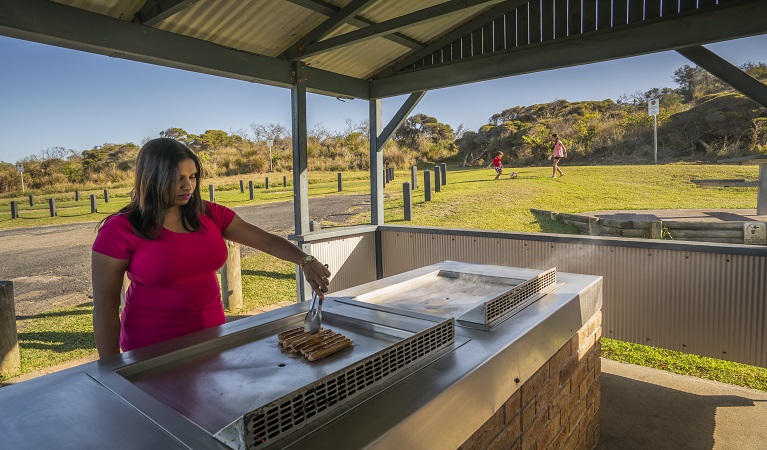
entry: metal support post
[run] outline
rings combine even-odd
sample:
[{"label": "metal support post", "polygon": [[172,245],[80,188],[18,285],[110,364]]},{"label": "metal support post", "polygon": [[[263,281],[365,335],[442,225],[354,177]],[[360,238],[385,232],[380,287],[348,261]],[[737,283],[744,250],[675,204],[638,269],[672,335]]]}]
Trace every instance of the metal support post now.
[{"label": "metal support post", "polygon": [[371,197],[371,224],[376,225],[384,225],[384,190],[385,170],[383,166],[383,144],[378,142],[383,130],[382,103],[382,99],[371,99],[369,103],[370,145]]},{"label": "metal support post", "polygon": [[[307,78],[304,73],[305,67],[303,62],[296,62],[293,66],[294,79],[291,89],[292,137],[293,166],[294,214],[295,234],[300,236],[309,233],[308,182],[307,123],[307,97],[306,86]],[[301,269],[297,267],[297,301],[304,301],[311,298],[311,287],[305,279]],[[305,253],[310,252],[310,245],[303,242],[300,246]]]}]

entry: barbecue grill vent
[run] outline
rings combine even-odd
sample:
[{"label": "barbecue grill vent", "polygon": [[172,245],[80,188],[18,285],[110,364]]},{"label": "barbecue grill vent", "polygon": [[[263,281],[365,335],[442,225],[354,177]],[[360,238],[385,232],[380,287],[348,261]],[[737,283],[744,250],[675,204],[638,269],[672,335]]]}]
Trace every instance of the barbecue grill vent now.
[{"label": "barbecue grill vent", "polygon": [[487,303],[486,308],[486,323],[490,323],[506,315],[512,315],[525,307],[537,299],[538,294],[545,292],[556,285],[556,269],[553,268],[533,278],[528,280],[512,289],[508,292]]},{"label": "barbecue grill vent", "polygon": [[[346,403],[380,385],[412,364],[454,343],[454,320],[447,320],[429,329],[391,346],[352,365],[285,396],[271,403],[246,414],[240,419],[217,433],[216,438],[233,448],[246,449],[264,448],[279,439],[305,426],[323,416],[329,410]],[[239,434],[235,440],[234,434]]]}]

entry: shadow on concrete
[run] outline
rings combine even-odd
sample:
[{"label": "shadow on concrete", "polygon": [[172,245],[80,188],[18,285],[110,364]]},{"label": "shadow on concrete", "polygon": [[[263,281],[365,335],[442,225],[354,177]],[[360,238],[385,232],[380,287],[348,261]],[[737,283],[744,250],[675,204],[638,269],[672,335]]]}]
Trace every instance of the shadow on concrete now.
[{"label": "shadow on concrete", "polygon": [[735,395],[700,395],[603,372],[601,376],[601,436],[596,449],[602,450],[689,449],[714,449],[714,436],[717,408],[754,406],[753,400]]}]

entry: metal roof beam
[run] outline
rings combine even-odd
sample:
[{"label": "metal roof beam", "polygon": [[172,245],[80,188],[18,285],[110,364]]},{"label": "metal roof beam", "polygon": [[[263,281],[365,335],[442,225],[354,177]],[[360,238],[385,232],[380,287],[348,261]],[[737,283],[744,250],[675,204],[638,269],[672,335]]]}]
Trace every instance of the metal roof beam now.
[{"label": "metal roof beam", "polygon": [[767,108],[767,86],[752,77],[745,72],[704,47],[700,46],[694,46],[678,49],[676,50],[683,56],[731,86],[748,97],[760,104],[762,107]]},{"label": "metal roof beam", "polygon": [[197,3],[200,0],[147,0],[136,14],[134,20],[144,25],[152,26],[173,15]]},{"label": "metal roof beam", "polygon": [[406,71],[396,75],[371,82],[371,98],[380,98],[498,78],[664,51],[767,33],[767,1],[751,0],[723,4],[666,18],[662,18],[554,40],[428,67]]},{"label": "metal roof beam", "polygon": [[[46,0],[27,0],[20,2],[9,0],[0,0],[0,35],[115,57],[241,80],[283,87],[291,87],[294,76],[291,62],[225,48],[213,43],[113,18]],[[307,91],[328,95],[368,99],[369,95],[369,82],[359,79],[309,67],[304,72],[307,79]]]},{"label": "metal roof beam", "polygon": [[311,44],[327,36],[346,23],[359,12],[377,0],[352,0],[352,1],[322,23],[300,40],[305,44]]},{"label": "metal roof beam", "polygon": [[509,0],[482,13],[434,41],[428,44],[425,48],[412,52],[393,65],[385,69],[376,76],[380,77],[384,74],[392,74],[430,55],[436,51],[476,30],[494,19],[511,11],[523,4],[527,4],[530,0]]},{"label": "metal roof beam", "polygon": [[425,95],[427,91],[419,91],[411,94],[395,114],[376,140],[377,150],[381,150],[383,146],[388,140],[405,121],[418,103]]},{"label": "metal roof beam", "polygon": [[427,8],[386,21],[374,24],[362,29],[354,31],[287,52],[292,61],[303,59],[338,48],[354,44],[378,37],[385,36],[409,27],[440,19],[451,14],[462,12],[469,8],[500,3],[506,0],[455,0]]},{"label": "metal roof beam", "polygon": [[[342,9],[319,0],[288,0],[290,2],[310,10],[329,17],[334,15]],[[406,47],[416,50],[425,47],[425,44],[400,33],[394,33],[384,37],[386,39]],[[345,22],[351,25],[361,28],[376,24],[374,22],[359,16],[355,16]],[[287,50],[281,57],[289,57]]]}]

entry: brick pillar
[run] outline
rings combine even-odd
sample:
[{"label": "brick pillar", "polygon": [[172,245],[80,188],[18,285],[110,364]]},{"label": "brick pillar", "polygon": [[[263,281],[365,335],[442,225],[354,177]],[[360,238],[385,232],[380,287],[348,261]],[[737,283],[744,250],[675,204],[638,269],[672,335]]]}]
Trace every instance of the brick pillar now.
[{"label": "brick pillar", "polygon": [[600,310],[593,317],[516,391],[496,413],[458,449],[463,450],[498,449],[544,449],[551,450],[568,449],[589,450],[595,448],[599,439],[599,422],[601,355],[600,339],[602,334],[601,321],[602,315]]}]

